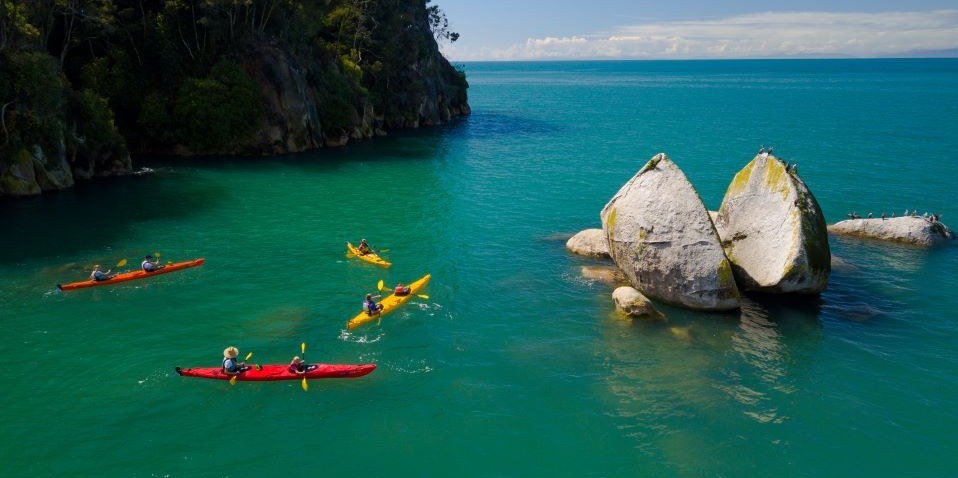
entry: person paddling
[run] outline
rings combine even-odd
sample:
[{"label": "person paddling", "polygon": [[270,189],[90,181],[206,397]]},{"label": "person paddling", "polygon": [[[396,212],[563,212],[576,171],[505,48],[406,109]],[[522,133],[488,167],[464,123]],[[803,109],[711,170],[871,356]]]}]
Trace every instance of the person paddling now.
[{"label": "person paddling", "polygon": [[370,294],[366,294],[364,304],[364,308],[369,316],[380,313],[382,309],[382,306],[377,304],[374,299],[377,299],[381,297],[380,295],[373,296]]},{"label": "person paddling", "polygon": [[90,275],[90,279],[94,281],[103,281],[111,279],[115,276],[115,274],[111,275],[112,269],[105,272],[101,271],[101,266],[98,264],[94,266],[93,270]]},{"label": "person paddling", "polygon": [[153,272],[163,268],[165,266],[159,265],[158,261],[154,259],[152,255],[147,255],[144,260],[141,264],[142,269],[146,272]]},{"label": "person paddling", "polygon": [[298,356],[294,356],[288,368],[289,372],[298,374],[302,375],[318,367],[316,365],[309,365],[305,364],[304,360]]},{"label": "person paddling", "polygon": [[373,253],[373,251],[366,241],[366,239],[361,239],[361,241],[357,249],[360,255],[366,255],[372,253]]},{"label": "person paddling", "polygon": [[239,354],[238,348],[234,346],[228,346],[223,353],[224,357],[223,362],[223,372],[228,375],[237,375],[251,368],[244,363],[246,362],[237,362],[237,358]]},{"label": "person paddling", "polygon": [[405,296],[410,294],[411,292],[411,287],[407,286],[405,286],[401,283],[399,283],[394,289],[394,295],[399,296]]}]

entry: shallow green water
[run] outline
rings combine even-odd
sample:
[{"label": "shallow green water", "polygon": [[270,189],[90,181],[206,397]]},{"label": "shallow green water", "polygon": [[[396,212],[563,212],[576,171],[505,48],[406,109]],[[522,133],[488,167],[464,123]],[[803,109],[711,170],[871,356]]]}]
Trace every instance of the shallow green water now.
[{"label": "shallow green water", "polygon": [[[89,185],[43,198],[0,203],[7,231],[0,240],[0,319],[6,328],[0,354],[6,402],[0,434],[0,463],[7,476],[289,476],[295,474],[419,476],[469,475],[724,476],[949,475],[956,469],[958,396],[956,247],[929,251],[833,238],[836,264],[829,287],[819,299],[752,298],[740,314],[703,314],[665,307],[667,322],[631,322],[615,315],[608,286],[584,280],[579,269],[597,263],[565,253],[563,240],[578,230],[598,226],[601,206],[651,155],[664,150],[685,170],[710,208],[716,209],[729,181],[763,143],[795,162],[831,223],[851,212],[915,209],[937,212],[955,226],[953,151],[958,151],[958,61],[873,61],[550,63],[467,64],[473,116],[448,127],[397,135],[334,151],[275,158],[137,161],[157,173]],[[307,394],[294,382],[229,384],[178,377],[174,366],[218,366],[223,347],[234,344],[260,362],[287,362],[304,340],[309,361],[377,364],[379,369],[362,379],[313,381]],[[92,263],[137,262],[155,250],[166,260],[208,259],[200,268],[122,285],[60,293],[54,284],[83,279]],[[428,272],[434,276],[425,293],[376,325],[345,332],[344,325],[379,280],[409,282]],[[366,238],[395,264],[388,270],[345,258],[344,242]]]}]

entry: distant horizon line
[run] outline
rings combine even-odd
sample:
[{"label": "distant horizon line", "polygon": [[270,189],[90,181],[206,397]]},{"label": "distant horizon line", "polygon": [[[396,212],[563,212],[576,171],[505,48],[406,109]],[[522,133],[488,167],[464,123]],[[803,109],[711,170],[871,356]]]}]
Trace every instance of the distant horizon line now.
[{"label": "distant horizon line", "polygon": [[535,63],[558,62],[608,62],[641,61],[649,62],[658,61],[709,61],[713,62],[734,61],[813,61],[884,60],[958,60],[958,55],[951,56],[895,56],[873,57],[830,56],[826,57],[766,57],[718,58],[588,58],[540,58],[518,59],[475,59],[455,60],[447,58],[450,63]]}]

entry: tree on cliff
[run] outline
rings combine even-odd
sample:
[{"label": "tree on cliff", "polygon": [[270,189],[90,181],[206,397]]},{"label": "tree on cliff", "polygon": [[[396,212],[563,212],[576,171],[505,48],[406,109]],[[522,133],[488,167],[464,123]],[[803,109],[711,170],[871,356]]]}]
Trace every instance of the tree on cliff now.
[{"label": "tree on cliff", "polygon": [[[426,0],[0,0],[0,116],[0,180],[10,159],[37,138],[63,137],[78,162],[95,167],[121,168],[96,154],[122,155],[128,143],[136,151],[212,153],[256,152],[236,145],[254,144],[256,132],[277,118],[259,106],[260,96],[272,88],[274,72],[258,70],[263,64],[254,52],[281,51],[290,58],[288,67],[303,74],[307,96],[314,101],[322,136],[355,135],[360,125],[376,130],[436,123],[450,114],[420,118],[423,103],[442,110],[468,111],[465,77],[439,54],[437,41],[456,41],[458,34],[450,30],[446,14]],[[117,143],[101,145],[94,157],[83,159],[85,135],[79,117],[92,118],[120,133],[100,135],[98,140]],[[47,83],[24,81],[25,68],[37,69],[35,55],[48,55],[59,72],[52,90]]]}]

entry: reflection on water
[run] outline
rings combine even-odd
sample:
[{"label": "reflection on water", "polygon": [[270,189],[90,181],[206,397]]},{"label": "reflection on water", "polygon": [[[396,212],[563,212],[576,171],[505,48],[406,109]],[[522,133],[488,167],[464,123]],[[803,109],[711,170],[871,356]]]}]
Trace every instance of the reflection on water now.
[{"label": "reflection on water", "polygon": [[677,471],[709,469],[708,458],[729,453],[727,437],[710,435],[704,430],[734,430],[749,426],[775,426],[789,421],[790,398],[806,378],[807,363],[822,339],[818,317],[821,312],[821,301],[816,296],[793,299],[758,296],[744,299],[740,315],[699,313],[664,307],[668,319],[664,321],[610,321],[606,323],[601,348],[606,354],[609,414],[617,418],[623,435],[635,440],[635,448],[674,464]]}]

